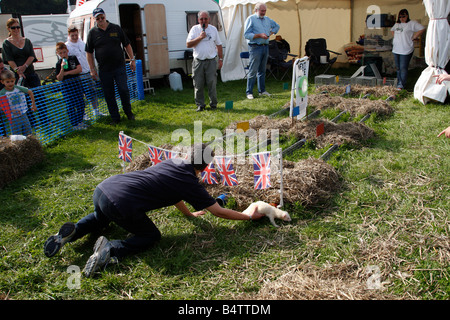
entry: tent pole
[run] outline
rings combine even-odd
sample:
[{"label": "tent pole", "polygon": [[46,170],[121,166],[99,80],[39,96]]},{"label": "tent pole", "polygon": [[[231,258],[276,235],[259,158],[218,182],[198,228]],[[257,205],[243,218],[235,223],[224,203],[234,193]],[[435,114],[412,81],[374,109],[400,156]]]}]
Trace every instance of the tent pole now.
[{"label": "tent pole", "polygon": [[353,42],[353,22],[354,16],[353,18],[354,4],[354,0],[350,0],[350,34],[350,42]]},{"label": "tent pole", "polygon": [[299,28],[299,57],[302,57],[302,41],[301,24],[300,14],[299,5],[299,1],[301,0],[296,0],[297,15]]}]

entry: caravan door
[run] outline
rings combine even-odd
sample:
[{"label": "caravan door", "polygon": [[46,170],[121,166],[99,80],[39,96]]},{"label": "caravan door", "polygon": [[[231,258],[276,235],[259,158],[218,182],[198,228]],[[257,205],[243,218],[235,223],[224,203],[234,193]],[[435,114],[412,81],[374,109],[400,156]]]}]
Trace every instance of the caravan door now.
[{"label": "caravan door", "polygon": [[162,4],[145,4],[144,10],[146,25],[147,53],[148,70],[150,78],[151,77],[167,75],[170,73],[169,62],[168,39],[167,35],[165,6]]}]

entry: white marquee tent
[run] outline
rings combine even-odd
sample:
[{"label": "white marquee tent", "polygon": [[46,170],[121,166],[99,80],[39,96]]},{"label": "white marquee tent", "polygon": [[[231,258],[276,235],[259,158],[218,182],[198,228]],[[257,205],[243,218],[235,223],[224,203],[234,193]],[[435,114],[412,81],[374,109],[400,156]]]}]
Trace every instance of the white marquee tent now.
[{"label": "white marquee tent", "polygon": [[224,64],[221,72],[222,82],[244,78],[244,74],[239,55],[241,51],[248,51],[247,43],[243,35],[243,29],[246,18],[253,13],[254,4],[258,2],[265,2],[267,6],[267,16],[275,20],[281,27],[278,34],[290,44],[292,54],[296,54],[300,57],[304,55],[304,48],[307,41],[313,38],[326,38],[328,49],[337,51],[345,45],[358,39],[365,31],[365,22],[367,14],[378,13],[385,13],[397,15],[399,11],[404,8],[408,9],[411,18],[426,26],[428,21],[422,0],[261,0],[220,0],[225,28],[227,35],[226,53],[224,59]]}]

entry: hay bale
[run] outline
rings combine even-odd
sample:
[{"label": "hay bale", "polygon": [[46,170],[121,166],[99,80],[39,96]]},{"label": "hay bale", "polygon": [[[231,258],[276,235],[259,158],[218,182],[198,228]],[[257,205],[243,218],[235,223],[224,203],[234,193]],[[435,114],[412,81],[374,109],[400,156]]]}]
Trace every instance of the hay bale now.
[{"label": "hay bale", "polygon": [[[309,159],[295,162],[283,160],[283,199],[284,203],[299,203],[305,206],[317,205],[326,201],[331,198],[340,187],[340,179],[336,170],[324,161],[317,159],[311,158]],[[247,159],[243,165],[234,160],[234,165],[235,171],[239,185],[230,187],[221,184],[215,185],[211,185],[203,184],[211,195],[217,196],[223,193],[229,193],[232,198],[236,200],[237,210],[243,211],[248,205],[257,200],[264,201],[270,203],[280,203],[280,179],[278,166],[272,162],[271,167],[271,188],[260,190],[254,190],[254,176],[252,163]]]},{"label": "hay bale", "polygon": [[45,159],[41,143],[39,141],[36,137],[29,135],[26,140],[12,142],[9,138],[4,137],[0,137],[0,189],[7,185],[8,183],[13,181],[24,175],[29,168]]},{"label": "hay bale", "polygon": [[315,95],[310,95],[308,98],[308,104],[314,106],[319,110],[323,110],[329,108],[333,108],[337,109],[341,111],[345,111],[349,112],[352,116],[365,115],[370,113],[374,113],[381,116],[385,116],[393,114],[394,110],[393,108],[387,101],[383,100],[358,99],[352,98],[346,98],[339,96],[334,96],[327,94],[319,94]]},{"label": "hay bale", "polygon": [[[363,123],[346,122],[337,124],[327,120],[321,119],[314,119],[306,121],[294,121],[293,125],[291,118],[272,119],[264,115],[261,115],[249,120],[250,127],[257,131],[266,128],[269,140],[271,135],[271,129],[278,129],[280,135],[291,135],[295,136],[297,140],[304,139],[308,141],[315,140],[318,147],[321,148],[334,144],[341,144],[345,143],[360,147],[362,142],[374,136],[374,131]],[[324,124],[325,133],[316,138],[316,126],[323,122]],[[231,129],[236,129],[236,123],[232,123],[226,128]]]},{"label": "hay bale", "polygon": [[[351,95],[360,97],[368,94],[372,95],[379,98],[394,95],[394,96],[399,92],[396,88],[392,86],[374,86],[376,87],[357,85],[351,85]],[[346,86],[330,85],[324,85],[316,87],[316,92],[327,92],[333,94],[339,95],[344,94],[346,90]]]},{"label": "hay bale", "polygon": [[[327,120],[321,119],[314,119],[306,122],[297,122],[292,126],[288,132],[289,135],[294,135],[298,140],[305,139],[308,141],[315,140],[317,148],[323,148],[333,144],[338,144],[340,145],[344,143],[354,146],[361,146],[361,143],[374,136],[374,131],[363,123],[347,122],[339,123],[337,124]],[[324,123],[324,132],[325,133],[316,138],[316,128],[320,123]]]}]

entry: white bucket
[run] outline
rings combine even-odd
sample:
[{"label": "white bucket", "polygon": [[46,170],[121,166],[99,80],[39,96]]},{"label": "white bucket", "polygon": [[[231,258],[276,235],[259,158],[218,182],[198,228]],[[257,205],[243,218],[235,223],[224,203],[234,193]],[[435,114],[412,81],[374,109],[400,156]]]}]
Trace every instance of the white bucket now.
[{"label": "white bucket", "polygon": [[183,89],[181,75],[176,72],[174,72],[169,75],[169,80],[171,89],[175,91],[182,91]]},{"label": "white bucket", "polygon": [[10,138],[11,141],[21,141],[26,139],[26,136],[20,135],[11,135]]}]

